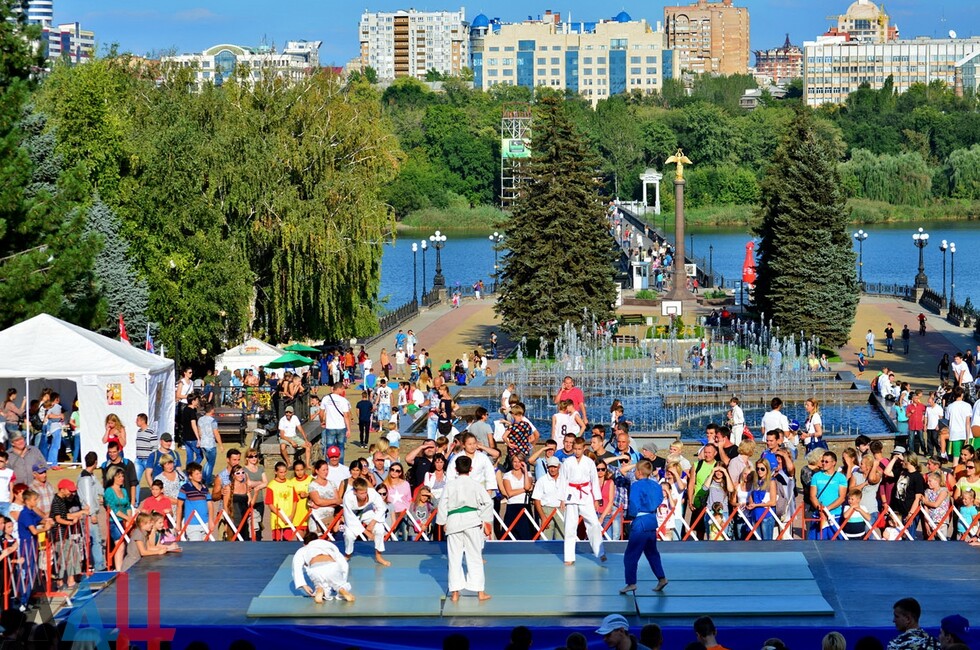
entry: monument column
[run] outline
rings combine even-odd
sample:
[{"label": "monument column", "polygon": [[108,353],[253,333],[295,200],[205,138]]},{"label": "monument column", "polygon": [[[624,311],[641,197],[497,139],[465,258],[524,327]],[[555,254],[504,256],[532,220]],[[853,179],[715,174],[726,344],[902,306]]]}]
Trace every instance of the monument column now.
[{"label": "monument column", "polygon": [[684,191],[685,181],[683,175],[683,166],[692,164],[690,160],[684,155],[682,150],[678,149],[677,153],[666,160],[667,165],[672,162],[676,164],[676,173],[674,178],[675,198],[675,234],[674,257],[674,272],[671,290],[666,295],[665,300],[684,301],[696,301],[696,297],[687,287],[687,279],[685,265],[685,232],[684,209]]}]

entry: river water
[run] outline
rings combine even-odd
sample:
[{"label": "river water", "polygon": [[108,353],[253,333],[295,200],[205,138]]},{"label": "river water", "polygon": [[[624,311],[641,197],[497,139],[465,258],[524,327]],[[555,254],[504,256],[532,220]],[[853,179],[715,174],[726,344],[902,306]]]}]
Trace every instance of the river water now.
[{"label": "river water", "polygon": [[[925,268],[931,287],[942,294],[943,258],[939,244],[943,239],[956,243],[955,266],[955,298],[960,305],[969,295],[975,303],[980,299],[980,265],[976,261],[976,251],[980,250],[980,227],[972,222],[954,221],[921,224],[930,235],[929,244],[924,251]],[[864,281],[911,285],[918,270],[918,250],[913,244],[912,235],[918,227],[910,224],[888,224],[863,227],[868,236],[863,245]],[[486,233],[450,234],[441,255],[447,286],[470,286],[481,278],[489,285],[493,274],[494,256],[492,244]],[[709,262],[709,251],[714,271],[725,277],[727,287],[740,276],[745,254],[745,244],[753,238],[747,227],[733,229],[715,228],[692,229],[694,255]],[[412,245],[431,232],[402,233],[395,241],[385,245],[382,261],[380,295],[391,309],[412,299],[413,265]],[[430,248],[426,254],[425,288],[431,287],[435,269],[435,251]],[[422,254],[420,250],[416,255],[418,292],[422,290]],[[947,295],[953,279],[951,265],[954,256],[947,250]],[[690,256],[692,239],[687,241]],[[850,230],[857,233],[858,226]]]}]

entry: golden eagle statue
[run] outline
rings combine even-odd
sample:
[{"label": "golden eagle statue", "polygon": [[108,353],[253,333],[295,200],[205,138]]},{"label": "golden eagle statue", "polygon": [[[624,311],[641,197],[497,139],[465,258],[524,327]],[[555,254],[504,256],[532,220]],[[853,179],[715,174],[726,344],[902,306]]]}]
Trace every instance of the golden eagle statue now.
[{"label": "golden eagle statue", "polygon": [[684,180],[683,171],[683,166],[693,164],[691,160],[684,155],[683,150],[679,148],[675,154],[668,158],[665,162],[665,164],[676,163],[676,172],[675,179],[680,181]]}]

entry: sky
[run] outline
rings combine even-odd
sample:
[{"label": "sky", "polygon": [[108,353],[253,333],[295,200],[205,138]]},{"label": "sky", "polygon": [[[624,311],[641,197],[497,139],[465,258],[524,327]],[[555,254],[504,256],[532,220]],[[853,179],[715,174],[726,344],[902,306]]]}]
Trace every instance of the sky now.
[{"label": "sky", "polygon": [[[141,55],[175,50],[179,53],[200,52],[213,45],[227,43],[242,45],[274,44],[280,47],[288,40],[321,40],[320,56],[322,65],[342,65],[359,53],[357,26],[362,11],[390,11],[414,7],[418,10],[459,10],[460,4],[435,3],[431,0],[376,0],[372,3],[344,0],[120,0],[55,0],[55,23],[81,22],[83,28],[95,31],[100,50],[114,42],[121,50]],[[826,16],[845,12],[850,0],[735,0],[735,4],[750,9],[752,49],[761,49],[782,45],[788,31],[793,43],[799,45],[825,31],[830,24]],[[534,4],[523,0],[474,0],[465,8],[468,21],[481,12],[509,23],[526,20],[531,10],[535,19],[548,8],[578,21],[611,17],[623,9],[635,20],[643,17],[652,24],[663,19],[663,4],[637,0],[602,2],[591,0],[541,0]],[[888,0],[883,4],[904,37],[925,36],[944,36],[953,29],[960,38],[980,34],[980,0]]]}]

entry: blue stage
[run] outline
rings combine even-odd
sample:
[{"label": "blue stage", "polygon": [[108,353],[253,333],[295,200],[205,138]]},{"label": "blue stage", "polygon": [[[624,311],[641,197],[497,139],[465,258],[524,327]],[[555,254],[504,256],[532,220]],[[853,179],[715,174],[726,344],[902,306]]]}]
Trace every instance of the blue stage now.
[{"label": "blue stage", "polygon": [[[212,649],[226,648],[234,638],[248,639],[261,648],[317,641],[322,647],[401,648],[441,648],[442,639],[451,632],[466,632],[474,648],[503,648],[513,625],[528,625],[534,632],[534,647],[559,647],[571,631],[582,631],[596,648],[605,647],[594,631],[604,614],[623,613],[637,628],[653,621],[665,628],[666,647],[681,647],[693,639],[690,623],[700,614],[711,614],[720,630],[719,641],[733,650],[758,650],[769,637],[778,637],[794,648],[814,647],[828,630],[842,631],[851,643],[867,633],[887,641],[894,637],[891,604],[900,597],[915,596],[923,604],[923,627],[935,629],[942,617],[955,612],[970,616],[970,604],[980,598],[978,550],[953,542],[797,542],[735,543],[692,542],[660,544],[670,584],[661,595],[650,591],[655,581],[642,562],[637,595],[621,596],[623,543],[607,544],[609,561],[603,566],[580,544],[581,555],[573,568],[562,565],[561,542],[508,542],[487,544],[486,556],[488,602],[464,595],[457,604],[446,599],[446,562],[442,543],[389,543],[390,569],[375,564],[368,544],[359,545],[351,564],[350,579],[357,602],[332,601],[319,605],[296,594],[290,583],[289,558],[297,543],[186,543],[184,554],[144,559],[128,575],[128,585],[119,580],[73,611],[70,619],[80,625],[116,629],[122,589],[128,589],[128,626],[142,628],[158,614],[160,627],[175,630],[175,649],[195,640],[205,640]],[[160,574],[159,598],[148,598],[151,572]]]}]

